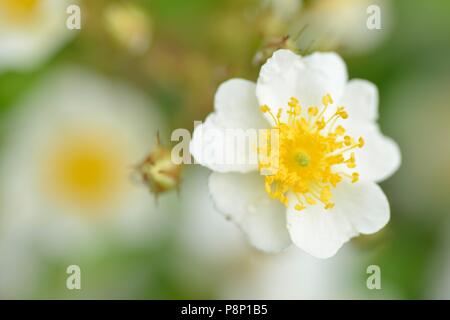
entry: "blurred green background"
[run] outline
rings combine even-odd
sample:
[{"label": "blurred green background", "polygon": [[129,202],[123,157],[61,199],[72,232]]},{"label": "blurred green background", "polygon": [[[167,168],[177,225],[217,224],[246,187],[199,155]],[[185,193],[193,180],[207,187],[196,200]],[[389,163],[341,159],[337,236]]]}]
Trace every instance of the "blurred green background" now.
[{"label": "blurred green background", "polygon": [[[336,0],[330,9],[320,11],[330,1],[313,0],[300,2],[287,14],[270,1],[246,0],[160,0],[112,1],[81,1],[82,28],[61,43],[60,47],[31,68],[0,68],[0,129],[1,155],[14,157],[7,147],[18,133],[13,120],[20,105],[47,76],[71,66],[125,83],[149,99],[152,111],[158,114],[161,126],[149,129],[147,139],[152,141],[158,128],[163,131],[163,144],[170,146],[168,132],[176,128],[192,130],[194,120],[201,120],[212,110],[214,92],[221,82],[233,76],[255,80],[262,62],[258,58],[267,56],[276,48],[286,46],[306,53],[318,50],[336,50],[347,63],[350,78],[363,78],[376,83],[380,93],[380,121],[383,132],[398,142],[402,152],[402,164],[398,172],[381,185],[391,204],[391,222],[375,235],[356,238],[338,256],[326,261],[313,259],[297,251],[293,254],[267,255],[251,249],[237,229],[214,211],[207,194],[207,170],[194,166],[184,167],[179,196],[173,191],[160,195],[158,204],[149,205],[146,215],[160,215],[148,232],[159,234],[128,246],[118,238],[101,236],[99,249],[67,251],[62,255],[40,250],[39,241],[29,240],[27,228],[15,228],[13,239],[0,245],[0,298],[75,299],[83,298],[168,299],[195,298],[398,298],[403,299],[450,298],[450,127],[448,123],[450,119],[450,3],[444,0],[422,1],[381,1],[383,30],[368,31],[362,42],[345,42],[363,26],[349,19],[339,19],[340,8],[366,8],[372,1]],[[66,267],[71,264],[80,265],[82,272],[82,290],[66,290]],[[366,267],[375,264],[382,269],[382,290],[366,289]],[[131,24],[125,35],[107,21],[110,8],[119,8],[119,14],[131,14],[131,22],[124,18],[124,24]],[[3,211],[1,232],[8,234],[9,216],[16,213]],[[130,40],[130,32],[146,44],[143,49]],[[8,255],[22,251],[23,259],[7,259]],[[7,179],[1,175],[3,191],[9,188]],[[0,54],[5,45],[0,29]],[[318,27],[328,23],[331,29],[323,31]],[[336,36],[332,31],[343,29],[343,34]],[[382,33],[369,41],[371,33]],[[354,14],[366,16],[365,9]],[[282,39],[290,34],[290,44]],[[147,198],[153,200],[153,196],[145,190]]]}]

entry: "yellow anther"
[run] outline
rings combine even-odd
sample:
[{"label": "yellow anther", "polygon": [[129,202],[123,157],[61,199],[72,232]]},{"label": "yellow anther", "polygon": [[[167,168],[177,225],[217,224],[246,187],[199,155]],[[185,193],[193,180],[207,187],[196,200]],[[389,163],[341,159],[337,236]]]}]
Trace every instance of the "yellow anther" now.
[{"label": "yellow anther", "polygon": [[318,129],[318,130],[322,130],[326,125],[326,123],[324,119],[322,117],[321,119],[316,121],[316,125]]},{"label": "yellow anther", "polygon": [[335,131],[335,132],[337,135],[341,135],[345,134],[346,131],[345,128],[341,127],[343,126],[338,126]]},{"label": "yellow anther", "polygon": [[316,106],[312,106],[308,108],[308,114],[311,116],[316,116],[318,113],[318,108]]},{"label": "yellow anther", "polygon": [[344,139],[344,143],[346,146],[350,146],[354,142],[353,138],[349,136],[345,136]]},{"label": "yellow anther", "polygon": [[360,137],[358,141],[358,147],[361,148],[364,146],[365,142],[363,138],[364,137]]},{"label": "yellow anther", "polygon": [[321,192],[320,196],[320,200],[325,203],[329,202],[330,198],[331,200],[332,195],[329,187],[324,187]]},{"label": "yellow anther", "polygon": [[300,114],[301,110],[301,107],[298,100],[296,98],[292,97],[288,103],[288,106],[293,110],[288,112],[288,113],[295,116]]},{"label": "yellow anther", "polygon": [[359,179],[359,173],[355,172],[353,173],[352,174],[352,183],[356,183]]},{"label": "yellow anther", "polygon": [[348,118],[348,114],[345,109],[344,107],[338,107],[336,114],[342,118],[342,119],[346,119]]},{"label": "yellow anther", "polygon": [[333,101],[330,94],[328,94],[324,96],[323,95],[322,102],[324,106],[328,106],[328,105],[333,103]]},{"label": "yellow anther", "polygon": [[299,105],[299,100],[294,97],[291,97],[289,102],[288,103],[288,104],[290,107],[294,107],[298,105]]},{"label": "yellow anther", "polygon": [[260,111],[264,113],[271,111],[270,110],[270,109],[267,105],[263,105],[260,107]]},{"label": "yellow anther", "polygon": [[326,209],[331,209],[336,205],[334,203],[330,202],[328,203],[326,203],[325,208]]},{"label": "yellow anther", "polygon": [[340,181],[341,183],[342,178],[337,174],[333,175],[332,175],[330,179],[330,183],[334,186],[336,186]]}]

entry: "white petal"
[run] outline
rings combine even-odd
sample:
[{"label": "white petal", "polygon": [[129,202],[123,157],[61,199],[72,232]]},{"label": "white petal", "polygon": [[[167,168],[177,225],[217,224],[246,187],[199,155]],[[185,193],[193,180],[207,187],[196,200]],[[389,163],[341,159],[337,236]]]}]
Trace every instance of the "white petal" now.
[{"label": "white petal", "polygon": [[343,244],[360,233],[366,234],[370,234],[378,231],[389,221],[390,211],[387,199],[380,187],[374,183],[370,182],[359,182],[355,184],[343,182],[337,186],[333,191],[333,200],[335,203],[335,207],[328,210],[319,205],[308,206],[304,211],[298,211],[294,209],[295,201],[295,197],[290,202],[287,218],[289,233],[294,244],[310,254],[319,258],[327,258],[333,256]]},{"label": "white petal", "polygon": [[[232,79],[222,84],[217,91],[215,99],[215,112],[209,115],[204,122],[195,128],[190,146],[190,152],[198,163],[209,168],[214,171],[223,172],[247,172],[257,170],[257,155],[256,151],[257,139],[257,129],[263,128],[267,128],[269,125],[259,110],[255,94],[255,84],[249,81],[238,79]],[[238,141],[243,141],[242,150],[238,145]],[[238,135],[244,140],[239,140]]]},{"label": "white petal", "polygon": [[363,148],[355,150],[356,160],[357,166],[355,171],[359,172],[361,179],[379,182],[384,180],[391,176],[399,167],[401,163],[401,154],[398,145],[390,138],[383,135],[377,124],[374,123],[363,125],[348,127],[348,133],[357,138],[361,136],[364,138],[365,142]]},{"label": "white petal", "polygon": [[[193,136],[190,145],[190,151],[196,162],[214,171],[221,172],[239,172],[244,173],[258,170],[258,158],[256,146],[257,144],[257,131],[249,130],[255,134],[246,135],[245,129],[234,129],[243,139],[236,138],[229,132],[230,128],[224,128],[217,119],[217,114],[213,113],[206,118],[205,122],[197,126],[194,130]],[[237,145],[241,141],[242,148]]]},{"label": "white petal", "polygon": [[[327,94],[331,94],[333,99],[337,101],[341,98],[347,79],[347,72],[345,64],[338,54],[332,53],[315,53],[309,56],[302,57],[288,50],[277,50],[262,68],[258,80],[256,89],[258,100],[260,105],[267,105],[276,111],[279,107],[286,108],[288,102],[291,97],[297,98],[304,107],[315,105],[320,106],[322,97]],[[286,114],[282,119],[285,120]]]},{"label": "white petal", "polygon": [[284,206],[280,203],[269,198],[264,189],[264,181],[263,177],[256,173],[245,174],[231,173],[222,174],[220,173],[212,173],[209,182],[209,189],[217,209],[227,217],[237,224],[247,235],[250,242],[257,248],[269,252],[274,252],[279,251],[289,246],[291,242],[289,236],[286,226],[286,216]]},{"label": "white petal", "polygon": [[368,122],[366,121],[373,122],[378,119],[378,91],[376,86],[372,83],[368,81],[359,79],[353,79],[347,83],[344,92],[344,94],[339,104],[347,108],[351,121]]},{"label": "white petal", "polygon": [[217,122],[225,128],[240,128],[244,129],[253,128],[266,128],[268,125],[259,109],[258,101],[256,97],[256,84],[250,81],[242,79],[231,79],[221,84],[216,92],[214,106],[217,117]]},{"label": "white petal", "polygon": [[340,120],[336,123],[343,126],[347,129],[347,133],[355,138],[363,137],[365,141],[364,148],[355,150],[357,166],[356,171],[360,173],[361,179],[379,182],[391,176],[398,168],[401,162],[401,157],[399,148],[395,142],[382,134],[376,121],[378,117],[378,91],[375,85],[367,81],[358,79],[350,81],[347,85],[343,96],[339,104],[345,106],[349,114],[349,118],[345,120]]},{"label": "white petal", "polygon": [[347,69],[345,63],[341,57],[337,54],[333,52],[317,52],[303,58],[303,59],[307,68],[313,71],[321,74],[328,79],[328,84],[330,87],[330,91],[329,93],[333,95],[334,99],[339,100],[343,92],[348,79]]}]

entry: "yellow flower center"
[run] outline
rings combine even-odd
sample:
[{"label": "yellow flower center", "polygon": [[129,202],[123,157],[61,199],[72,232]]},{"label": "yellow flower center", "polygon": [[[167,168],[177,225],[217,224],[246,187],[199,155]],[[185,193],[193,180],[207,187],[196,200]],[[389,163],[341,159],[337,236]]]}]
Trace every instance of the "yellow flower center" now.
[{"label": "yellow flower center", "polygon": [[8,19],[14,22],[24,22],[28,20],[36,11],[40,4],[40,0],[0,0],[0,12],[2,11]]},{"label": "yellow flower center", "polygon": [[336,166],[345,166],[351,169],[356,168],[355,154],[350,150],[363,147],[364,141],[361,136],[358,141],[345,134],[345,129],[341,126],[336,126],[337,119],[347,119],[348,115],[344,107],[339,106],[329,118],[324,117],[328,109],[333,103],[331,96],[327,95],[322,98],[323,107],[319,110],[317,106],[310,106],[302,116],[302,108],[298,100],[294,97],[289,100],[286,122],[281,120],[283,109],[279,109],[277,115],[273,114],[270,108],[265,105],[261,107],[261,111],[270,115],[274,122],[278,137],[278,147],[271,150],[272,142],[268,140],[265,147],[259,147],[258,151],[260,155],[264,152],[266,161],[259,160],[259,171],[264,172],[268,168],[277,168],[273,174],[265,176],[265,188],[270,197],[277,199],[284,204],[288,205],[288,193],[295,194],[297,201],[294,209],[301,210],[307,206],[322,203],[327,210],[334,206],[332,199],[332,189],[346,177],[354,183],[360,178],[358,172],[348,173],[337,170]]},{"label": "yellow flower center", "polygon": [[94,130],[88,130],[83,133],[66,134],[52,142],[47,150],[43,150],[43,178],[45,189],[54,201],[66,203],[71,207],[81,209],[87,212],[100,211],[111,206],[117,196],[127,185],[128,165],[123,146],[116,140],[112,140],[110,135]]}]

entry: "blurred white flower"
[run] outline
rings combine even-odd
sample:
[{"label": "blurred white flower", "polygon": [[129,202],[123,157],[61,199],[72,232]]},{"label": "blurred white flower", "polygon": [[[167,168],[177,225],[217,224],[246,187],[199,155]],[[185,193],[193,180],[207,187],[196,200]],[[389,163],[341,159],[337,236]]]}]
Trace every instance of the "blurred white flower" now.
[{"label": "blurred white flower", "polygon": [[[382,190],[376,183],[390,176],[400,166],[400,154],[397,144],[381,133],[377,123],[378,94],[375,85],[363,80],[348,81],[345,63],[335,53],[318,53],[305,57],[299,56],[288,50],[278,50],[262,68],[257,84],[241,79],[231,79],[220,86],[215,96],[215,112],[209,115],[204,123],[195,128],[190,148],[192,154],[198,162],[214,171],[209,180],[209,189],[217,209],[235,222],[247,235],[251,243],[259,249],[272,252],[282,250],[292,243],[316,257],[325,258],[333,256],[344,243],[361,233],[370,234],[378,231],[388,222],[390,214],[389,204]],[[279,168],[275,174],[264,177],[257,172],[266,169],[266,163],[225,164],[217,163],[216,155],[233,147],[227,144],[228,139],[218,139],[205,143],[204,138],[215,132],[225,132],[229,129],[267,129],[273,127],[279,132]],[[277,109],[276,115],[271,111],[271,107]],[[357,172],[353,171],[358,163]],[[357,141],[352,136],[360,137]]]},{"label": "blurred white flower", "polygon": [[224,224],[222,218],[216,214],[214,207],[211,202],[208,191],[208,171],[202,168],[192,168],[192,170],[186,172],[183,183],[181,187],[180,202],[180,206],[183,210],[181,217],[180,229],[177,233],[182,250],[189,252],[189,255],[207,262],[214,262],[218,264],[228,263],[236,258],[236,256],[243,253],[243,242],[242,235],[232,224]]},{"label": "blurred white flower", "polygon": [[183,263],[175,263],[173,269],[180,284],[196,293],[198,298],[204,298],[207,291],[214,290],[224,282],[230,271],[235,270],[247,253],[248,246],[241,232],[231,224],[223,223],[223,218],[216,213],[208,192],[208,181],[209,171],[204,168],[190,166],[183,174],[183,182],[180,187],[180,196],[178,200],[179,213],[177,217],[175,236],[176,242],[177,261],[183,261]]},{"label": "blurred white flower", "polygon": [[227,299],[341,299],[356,298],[357,293],[352,287],[352,283],[357,277],[357,269],[354,262],[356,261],[354,253],[350,248],[343,249],[343,254],[326,261],[318,260],[300,251],[296,248],[290,248],[277,256],[257,255],[252,256],[250,260],[250,266],[247,271],[233,277],[223,286],[220,298]]},{"label": "blurred white flower", "polygon": [[310,256],[293,247],[276,256],[266,255],[256,255],[250,256],[247,268],[238,274],[229,277],[227,282],[220,289],[220,298],[227,299],[287,299],[367,299],[381,297],[385,299],[398,299],[402,297],[387,283],[383,281],[382,290],[369,290],[366,286],[366,281],[369,276],[366,272],[367,265],[362,264],[364,258],[353,247],[349,246],[342,250],[340,255],[324,261]]},{"label": "blurred white flower", "polygon": [[[334,50],[338,49],[347,54],[362,54],[375,48],[387,37],[391,28],[391,8],[389,0],[318,0],[312,2],[308,8],[303,11],[304,15],[298,21],[294,26],[297,31],[305,28],[299,40],[299,44],[302,49],[310,47],[317,48],[321,50]],[[381,29],[370,30],[367,26],[367,21],[371,15],[371,11],[367,11],[369,7],[374,5],[380,8],[380,13]]]},{"label": "blurred white flower", "polygon": [[299,11],[302,5],[302,0],[263,0],[264,5],[271,7],[271,8],[278,17],[282,19],[287,19]]},{"label": "blurred white flower", "polygon": [[163,234],[167,221],[160,212],[164,208],[164,201],[156,208],[154,200],[145,187],[133,184],[130,178],[131,168],[145,157],[155,143],[155,134],[158,129],[165,130],[154,107],[142,94],[126,85],[75,69],[67,69],[55,73],[40,84],[16,110],[9,122],[9,135],[1,160],[1,220],[2,230],[0,242],[9,244],[12,251],[18,250],[15,239],[20,238],[22,242],[32,242],[34,250],[46,255],[64,256],[84,252],[93,252],[112,239],[126,245],[150,244]]},{"label": "blurred white flower", "polygon": [[431,263],[428,266],[426,281],[428,285],[425,298],[428,299],[450,299],[450,231],[450,221],[447,216],[447,221],[442,223],[441,236],[437,239],[439,240],[437,248],[433,254]]},{"label": "blurred white flower", "polygon": [[1,233],[0,238],[0,299],[12,299],[27,296],[32,292],[40,273],[40,269],[34,264],[36,257],[33,243],[23,238],[23,233],[18,230],[5,234],[5,227],[3,224],[0,229]]},{"label": "blurred white flower", "polygon": [[43,62],[47,57],[55,52],[71,37],[77,32],[67,29],[66,24],[67,15],[66,10],[69,5],[78,2],[69,0],[0,0],[0,70],[17,69],[23,70],[31,68]]}]

